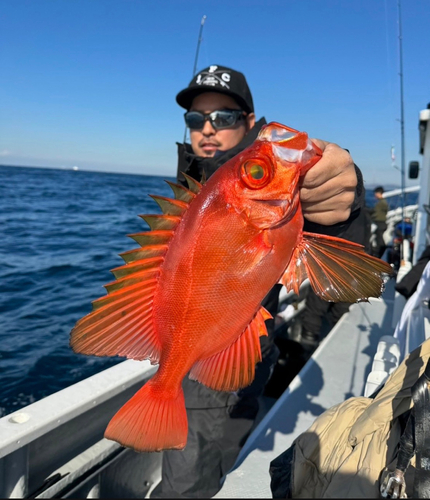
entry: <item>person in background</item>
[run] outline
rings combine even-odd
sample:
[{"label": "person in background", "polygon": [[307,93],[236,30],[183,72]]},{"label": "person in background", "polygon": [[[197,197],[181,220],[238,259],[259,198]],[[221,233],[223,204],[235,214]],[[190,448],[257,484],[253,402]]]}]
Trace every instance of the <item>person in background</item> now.
[{"label": "person in background", "polygon": [[372,209],[370,209],[370,214],[372,223],[376,225],[375,236],[375,243],[372,248],[372,255],[379,258],[382,256],[386,248],[385,242],[383,236],[384,233],[387,228],[386,220],[388,209],[388,203],[383,196],[384,190],[382,186],[379,186],[374,189],[374,195],[376,199],[376,203]]},{"label": "person in background", "polygon": [[[251,430],[258,412],[258,398],[263,392],[278,357],[278,350],[274,342],[274,320],[268,320],[266,324],[269,337],[260,337],[262,356],[262,361],[257,364],[255,378],[251,385],[234,393],[215,391],[186,377],[183,382],[189,427],[188,440],[184,450],[171,450],[163,452],[162,465],[162,480],[152,492],[151,498],[210,498],[220,490],[223,478],[232,467]],[[262,127],[266,122],[264,118],[256,120],[252,96],[245,77],[242,73],[220,65],[212,65],[199,72],[185,89],[176,96],[177,103],[185,109],[185,122],[190,131],[191,144],[178,144],[178,181],[185,184],[183,172],[199,181],[205,176],[209,177],[222,165],[253,143]],[[316,139],[312,139],[324,152],[319,162],[306,173],[301,182],[300,196],[305,222],[304,230],[339,236],[359,214],[364,202],[364,190],[361,172],[354,164],[350,154],[336,144]],[[276,285],[268,294],[262,305],[275,317],[277,310],[280,285]]]}]

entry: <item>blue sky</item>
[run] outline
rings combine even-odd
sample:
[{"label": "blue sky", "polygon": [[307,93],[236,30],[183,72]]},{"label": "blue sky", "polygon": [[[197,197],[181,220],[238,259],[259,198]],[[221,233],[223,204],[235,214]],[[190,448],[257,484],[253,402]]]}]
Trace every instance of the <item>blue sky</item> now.
[{"label": "blue sky", "polygon": [[[244,1],[194,0],[1,0],[0,8],[0,164],[57,167],[78,166],[82,169],[173,176],[176,171],[176,141],[182,141],[184,132],[183,111],[175,102],[175,96],[191,79],[201,17],[207,15],[197,69],[213,64],[227,65],[244,72],[253,93],[257,117],[265,116],[268,121],[277,121],[348,148],[364,174],[366,183],[400,184],[400,173],[392,165],[390,149],[395,144],[396,164],[400,165],[399,49],[398,44],[397,0],[250,0]],[[430,0],[402,0],[406,155],[406,162],[421,159],[418,153],[418,115],[430,101],[430,39],[428,35],[430,16]]]}]

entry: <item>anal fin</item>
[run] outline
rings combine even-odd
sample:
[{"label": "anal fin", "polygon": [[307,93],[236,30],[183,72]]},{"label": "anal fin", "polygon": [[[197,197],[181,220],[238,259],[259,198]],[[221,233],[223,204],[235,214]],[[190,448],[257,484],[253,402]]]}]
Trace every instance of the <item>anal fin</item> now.
[{"label": "anal fin", "polygon": [[303,238],[294,251],[289,264],[281,280],[287,289],[298,293],[300,284],[307,278],[316,294],[324,300],[334,302],[342,302],[353,303],[359,301],[366,300],[370,297],[379,297],[383,292],[385,280],[384,274],[389,276],[393,274],[393,270],[389,264],[366,253],[363,246],[340,238],[311,233],[303,233]]},{"label": "anal fin", "polygon": [[273,317],[262,306],[251,322],[237,340],[226,349],[209,358],[196,362],[191,369],[189,377],[202,383],[208,387],[215,390],[226,391],[234,391],[247,386],[253,381],[255,374],[255,366],[261,359],[261,352],[259,338],[261,336],[268,335],[264,321]]}]

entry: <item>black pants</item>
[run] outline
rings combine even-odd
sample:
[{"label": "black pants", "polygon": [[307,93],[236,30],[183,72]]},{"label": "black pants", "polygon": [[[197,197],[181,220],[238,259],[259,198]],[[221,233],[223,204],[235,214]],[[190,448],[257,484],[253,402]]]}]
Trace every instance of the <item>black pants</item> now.
[{"label": "black pants", "polygon": [[317,344],[321,340],[320,335],[323,319],[326,320],[331,329],[336,324],[343,314],[347,312],[351,304],[350,303],[340,302],[335,303],[325,301],[316,295],[314,291],[310,287],[306,300],[306,304],[302,319],[302,337],[312,340]]},{"label": "black pants", "polygon": [[[256,372],[254,380],[251,385],[235,393],[215,391],[186,377],[183,382],[188,421],[188,435],[187,444],[184,450],[171,450],[163,452],[162,467],[162,482],[152,491],[151,498],[210,498],[220,490],[222,479],[232,467],[252,428],[259,409],[258,397],[262,395],[278,358],[280,352],[274,343],[274,320],[268,320],[266,324],[269,336],[260,338],[262,361],[256,365]],[[280,286],[276,285],[262,303],[274,317],[277,311]]]},{"label": "black pants", "polygon": [[379,258],[382,257],[383,254],[386,248],[385,242],[383,236],[384,233],[387,228],[387,224],[384,222],[374,222],[374,223],[377,227],[375,233],[375,245],[372,249],[372,255]]},{"label": "black pants", "polygon": [[[162,467],[162,481],[151,494],[151,498],[209,498],[213,496],[219,491],[222,477],[230,470],[253,425],[253,418],[233,418],[231,414],[235,406],[230,405],[212,408],[187,408],[188,425],[189,429],[187,443],[185,450],[171,450],[163,452]],[[187,379],[183,388],[188,393],[194,391],[193,386],[198,383]],[[254,411],[251,407],[250,417]]]}]

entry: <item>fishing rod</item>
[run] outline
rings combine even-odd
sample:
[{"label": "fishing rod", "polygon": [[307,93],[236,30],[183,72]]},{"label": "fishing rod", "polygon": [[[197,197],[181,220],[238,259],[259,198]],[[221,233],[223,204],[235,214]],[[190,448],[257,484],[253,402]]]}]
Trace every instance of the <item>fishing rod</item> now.
[{"label": "fishing rod", "polygon": [[195,58],[193,71],[192,78],[195,76],[197,68],[198,57],[199,53],[200,45],[202,40],[202,36],[203,28],[205,21],[207,17],[206,15],[203,15],[201,22],[199,33],[199,36],[197,45]]},{"label": "fishing rod", "polygon": [[[399,66],[400,88],[400,116],[401,138],[401,207],[402,219],[401,230],[402,242],[405,238],[405,161],[405,143],[404,120],[404,99],[403,76],[403,59],[402,36],[401,9],[401,1],[397,1],[398,8],[398,28],[399,50]],[[403,260],[403,243],[402,243],[400,256]]]},{"label": "fishing rod", "polygon": [[[206,15],[203,15],[200,26],[198,40],[197,44],[195,57],[193,71],[192,77],[193,79],[197,71],[197,67],[199,51],[202,39],[202,34],[205,21],[207,17]],[[184,138],[183,142],[185,143],[186,139],[187,131],[187,127],[185,127]]]}]

